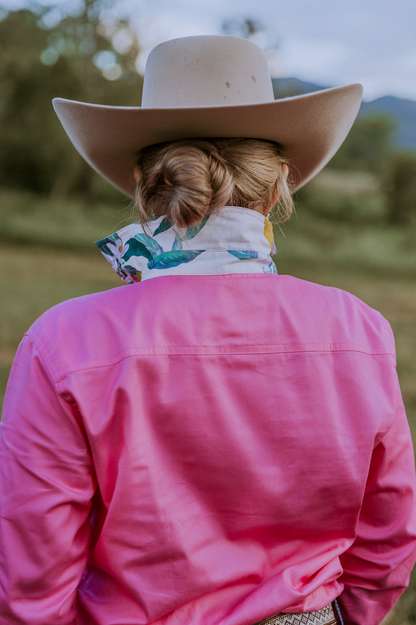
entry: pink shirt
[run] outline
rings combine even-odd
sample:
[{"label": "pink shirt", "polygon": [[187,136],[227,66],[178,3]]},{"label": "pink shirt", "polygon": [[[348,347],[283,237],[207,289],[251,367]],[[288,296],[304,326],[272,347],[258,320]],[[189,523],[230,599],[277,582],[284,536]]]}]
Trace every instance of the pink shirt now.
[{"label": "pink shirt", "polygon": [[1,437],[0,616],[1,624],[76,625],[249,625],[278,612],[312,611],[322,608],[338,596],[346,625],[378,625],[406,586],[415,558],[415,483],[413,449],[396,375],[393,336],[385,318],[346,292],[270,273],[207,276],[166,276],[65,302],[44,314],[28,332],[18,351],[6,397]]}]

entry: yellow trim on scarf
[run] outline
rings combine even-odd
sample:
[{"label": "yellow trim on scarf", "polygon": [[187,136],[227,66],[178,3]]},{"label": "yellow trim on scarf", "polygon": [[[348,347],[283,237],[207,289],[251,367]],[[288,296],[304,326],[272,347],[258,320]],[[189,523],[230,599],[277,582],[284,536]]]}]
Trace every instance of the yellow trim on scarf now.
[{"label": "yellow trim on scarf", "polygon": [[272,223],[267,219],[269,218],[265,218],[264,227],[264,235],[267,240],[269,242],[271,249],[273,245],[273,227]]}]

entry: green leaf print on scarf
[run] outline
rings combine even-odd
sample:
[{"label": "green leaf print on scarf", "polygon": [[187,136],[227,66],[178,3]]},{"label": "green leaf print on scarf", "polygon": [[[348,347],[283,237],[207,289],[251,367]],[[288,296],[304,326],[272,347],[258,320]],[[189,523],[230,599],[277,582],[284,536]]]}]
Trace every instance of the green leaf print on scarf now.
[{"label": "green leaf print on scarf", "polygon": [[171,221],[166,217],[164,217],[159,225],[153,234],[153,236],[156,236],[171,228],[173,225]]},{"label": "green leaf print on scarf", "polygon": [[125,262],[133,256],[144,256],[148,261],[152,261],[156,257],[164,252],[163,248],[152,238],[145,234],[138,234],[126,242],[125,246],[129,247],[121,259]]},{"label": "green leaf print on scarf", "polygon": [[[176,249],[182,249],[181,242],[184,240],[189,240],[195,237],[204,226],[209,218],[209,215],[206,215],[200,222],[193,226],[188,227],[186,231],[185,235],[182,239],[176,231],[175,236]],[[154,237],[160,234],[173,227],[173,223],[165,216],[153,234],[153,238]]]},{"label": "green leaf print on scarf", "polygon": [[208,214],[201,221],[194,225],[187,228],[185,235],[182,240],[189,240],[195,237],[203,227],[204,227],[208,220],[210,215]]},{"label": "green leaf print on scarf", "polygon": [[114,233],[103,239],[99,241],[96,241],[95,244],[102,252],[102,253],[112,257],[114,256],[114,252],[111,249],[107,244],[112,243],[110,244],[116,245],[115,241],[119,240],[121,241],[120,237],[119,237],[118,233]]},{"label": "green leaf print on scarf", "polygon": [[173,243],[172,250],[173,251],[183,250],[182,241],[185,240],[181,238],[178,232],[174,230],[175,239]]},{"label": "green leaf print on scarf", "polygon": [[193,226],[188,227],[183,237],[181,237],[179,233],[175,230],[174,231],[175,236],[175,240],[172,247],[172,251],[176,251],[184,249],[183,248],[182,242],[193,239],[200,231],[208,221],[209,215],[206,215],[202,220]]},{"label": "green leaf print on scarf", "polygon": [[241,251],[227,250],[229,254],[230,254],[241,260],[256,258],[259,256],[258,252],[254,251]]},{"label": "green leaf print on scarf", "polygon": [[273,261],[271,261],[268,266],[267,268],[262,268],[263,273],[268,273],[278,275],[278,272],[276,267]]},{"label": "green leaf print on scarf", "polygon": [[160,256],[156,258],[152,261],[148,263],[148,269],[165,269],[177,266],[183,263],[187,263],[193,260],[205,250],[179,250],[177,251],[168,251],[164,253]]}]

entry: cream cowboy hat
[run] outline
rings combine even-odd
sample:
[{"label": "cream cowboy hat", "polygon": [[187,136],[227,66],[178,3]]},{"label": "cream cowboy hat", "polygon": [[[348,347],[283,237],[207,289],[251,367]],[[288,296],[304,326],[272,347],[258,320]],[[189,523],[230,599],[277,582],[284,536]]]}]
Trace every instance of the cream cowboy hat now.
[{"label": "cream cowboy hat", "polygon": [[297,190],[321,170],[343,143],[358,113],[362,96],[362,86],[357,84],[274,101],[272,84],[265,54],[257,44],[242,38],[227,36],[196,36],[170,40],[155,47],[149,55],[145,72],[141,107],[118,107],[97,105],[57,98],[53,100],[55,110],[71,141],[82,156],[96,171],[129,196],[133,196],[135,185],[133,170],[139,150],[148,145],[188,138],[203,138],[239,137],[272,140],[281,144],[283,156],[290,161],[291,177]]}]

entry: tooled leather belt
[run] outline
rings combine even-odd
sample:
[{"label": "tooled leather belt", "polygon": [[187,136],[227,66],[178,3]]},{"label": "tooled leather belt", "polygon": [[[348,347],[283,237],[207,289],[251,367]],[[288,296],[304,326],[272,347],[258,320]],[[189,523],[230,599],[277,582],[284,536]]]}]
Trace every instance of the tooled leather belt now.
[{"label": "tooled leather belt", "polygon": [[338,625],[331,604],[326,607],[317,611],[305,613],[282,614],[277,614],[255,624],[256,625]]}]

